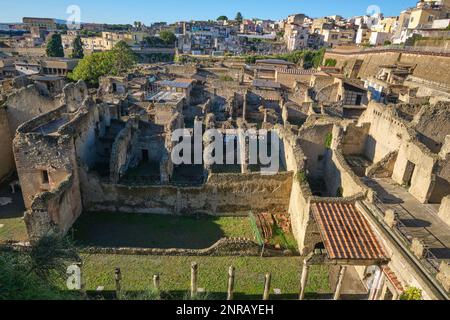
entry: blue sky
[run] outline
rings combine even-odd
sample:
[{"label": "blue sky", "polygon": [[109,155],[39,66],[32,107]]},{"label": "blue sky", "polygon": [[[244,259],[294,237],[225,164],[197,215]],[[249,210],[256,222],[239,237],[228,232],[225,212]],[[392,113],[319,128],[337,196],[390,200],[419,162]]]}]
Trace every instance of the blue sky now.
[{"label": "blue sky", "polygon": [[346,17],[364,14],[370,5],[377,5],[385,15],[398,15],[400,11],[408,7],[414,6],[417,0],[127,0],[43,0],[39,1],[33,0],[0,0],[0,22],[19,22],[23,16],[44,17],[63,19],[67,18],[66,8],[70,5],[78,5],[81,9],[81,18],[83,22],[127,23],[135,21],[141,21],[147,24],[157,21],[165,21],[169,22],[195,19],[199,20],[214,19],[223,14],[233,19],[237,11],[241,11],[246,18],[265,18],[280,19],[294,13],[304,13],[312,17],[317,17],[338,14]]}]

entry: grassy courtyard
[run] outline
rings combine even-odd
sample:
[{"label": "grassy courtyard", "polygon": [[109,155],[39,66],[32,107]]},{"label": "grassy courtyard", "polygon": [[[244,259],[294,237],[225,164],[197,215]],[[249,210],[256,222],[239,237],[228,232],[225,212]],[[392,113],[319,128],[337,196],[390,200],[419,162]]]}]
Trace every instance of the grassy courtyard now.
[{"label": "grassy courtyard", "polygon": [[177,248],[200,249],[207,248],[224,237],[245,237],[253,239],[253,235],[249,220],[245,217],[218,217],[206,216],[192,217],[165,215],[141,214],[99,213],[93,214],[83,214],[74,226],[73,233],[75,241],[82,246],[117,247],[156,248]]},{"label": "grassy courtyard", "polygon": [[10,241],[19,242],[23,241],[27,241],[28,238],[25,224],[22,217],[12,217],[2,218],[0,214],[0,243],[4,243]]},{"label": "grassy courtyard", "polygon": [[[87,290],[94,291],[101,285],[107,293],[114,290],[114,269],[120,266],[122,274],[122,287],[124,291],[144,291],[152,288],[152,275],[159,273],[161,281],[161,289],[167,298],[182,298],[186,296],[190,286],[190,266],[193,261],[197,262],[199,267],[198,286],[204,289],[208,297],[214,299],[224,299],[226,295],[228,267],[232,265],[236,268],[235,289],[235,299],[261,299],[264,285],[264,275],[269,272],[272,274],[271,299],[294,299],[298,298],[302,258],[296,257],[265,258],[253,257],[173,257],[167,256],[161,257],[145,256],[109,255],[83,255],[83,273],[85,278]],[[324,266],[316,266],[311,269],[308,283],[307,294],[309,298],[322,298],[331,292],[328,277],[328,268]],[[275,295],[273,289],[281,289],[281,295]]]}]

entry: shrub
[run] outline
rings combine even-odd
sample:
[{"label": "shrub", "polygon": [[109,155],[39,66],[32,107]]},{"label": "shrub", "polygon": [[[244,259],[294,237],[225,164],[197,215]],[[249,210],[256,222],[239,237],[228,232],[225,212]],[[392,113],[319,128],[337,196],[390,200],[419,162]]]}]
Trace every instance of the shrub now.
[{"label": "shrub", "polygon": [[300,170],[296,173],[295,178],[295,179],[301,184],[307,181],[306,173],[302,170]]},{"label": "shrub", "polygon": [[422,292],[420,289],[413,287],[408,287],[402,294],[400,297],[400,300],[422,300]]},{"label": "shrub", "polygon": [[332,133],[328,133],[325,138],[325,143],[324,141],[325,148],[330,149],[331,147],[333,138]]}]

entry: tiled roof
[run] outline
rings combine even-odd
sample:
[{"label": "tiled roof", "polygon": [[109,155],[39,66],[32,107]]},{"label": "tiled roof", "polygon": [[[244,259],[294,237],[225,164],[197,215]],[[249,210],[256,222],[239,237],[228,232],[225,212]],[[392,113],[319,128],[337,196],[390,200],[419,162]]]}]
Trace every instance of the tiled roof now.
[{"label": "tiled roof", "polygon": [[320,202],[315,203],[311,206],[314,217],[318,224],[329,258],[339,260],[343,259],[350,260],[378,260],[383,261],[387,260],[384,250],[378,241],[366,218],[359,212],[354,203],[330,203]]},{"label": "tiled roof", "polygon": [[386,277],[391,283],[399,292],[403,292],[404,290],[404,289],[401,283],[395,274],[390,268],[386,266],[386,267],[383,268],[383,272],[386,276]]}]

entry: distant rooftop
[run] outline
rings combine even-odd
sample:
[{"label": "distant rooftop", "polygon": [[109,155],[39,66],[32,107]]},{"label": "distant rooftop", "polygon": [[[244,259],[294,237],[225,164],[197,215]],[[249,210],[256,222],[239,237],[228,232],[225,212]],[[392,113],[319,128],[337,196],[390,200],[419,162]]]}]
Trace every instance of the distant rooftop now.
[{"label": "distant rooftop", "polygon": [[272,64],[283,65],[287,65],[291,66],[295,65],[294,63],[287,61],[279,59],[262,59],[260,60],[256,60],[255,64]]},{"label": "distant rooftop", "polygon": [[149,98],[150,101],[161,103],[172,102],[177,102],[184,98],[185,97],[183,93],[179,92],[167,91],[160,91],[154,95]]},{"label": "distant rooftop", "polygon": [[189,79],[177,79],[173,81],[168,80],[164,80],[157,83],[162,86],[166,86],[170,87],[187,89],[188,88],[192,85],[193,80]]},{"label": "distant rooftop", "polygon": [[255,79],[254,81],[253,79],[252,85],[255,87],[270,89],[280,89],[281,87],[282,86],[278,83],[273,81],[267,80]]}]

